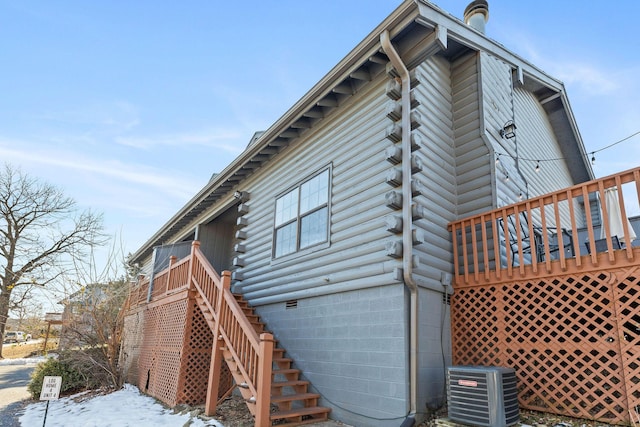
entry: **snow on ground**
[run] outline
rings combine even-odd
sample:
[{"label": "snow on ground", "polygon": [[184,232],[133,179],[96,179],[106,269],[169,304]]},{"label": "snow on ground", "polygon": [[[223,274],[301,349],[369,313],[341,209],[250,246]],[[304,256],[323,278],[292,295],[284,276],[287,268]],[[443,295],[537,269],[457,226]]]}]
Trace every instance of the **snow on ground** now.
[{"label": "snow on ground", "polygon": [[[151,397],[142,395],[137,387],[127,384],[122,389],[112,393],[83,399],[81,394],[50,401],[46,422],[46,427],[68,427],[72,426],[85,427],[161,427],[165,426],[171,427],[188,425],[192,427],[205,427],[209,426],[224,427],[220,423],[214,420],[204,421],[198,418],[192,418],[190,414],[176,414],[171,410],[164,407]],[[21,426],[29,427],[43,424],[46,401],[28,405],[25,412],[19,419]]]},{"label": "snow on ground", "polygon": [[37,365],[38,363],[46,361],[48,357],[40,356],[38,357],[23,358],[9,359],[0,359],[0,365]]}]

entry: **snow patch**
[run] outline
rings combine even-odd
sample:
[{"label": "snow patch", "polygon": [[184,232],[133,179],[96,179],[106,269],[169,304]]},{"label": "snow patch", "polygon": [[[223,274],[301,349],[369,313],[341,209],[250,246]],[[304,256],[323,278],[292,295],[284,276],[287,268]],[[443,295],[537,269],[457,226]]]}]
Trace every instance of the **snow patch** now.
[{"label": "snow patch", "polygon": [[[50,401],[46,423],[46,427],[65,427],[72,426],[95,427],[139,427],[143,426],[164,427],[169,427],[189,425],[191,427],[225,427],[215,420],[204,421],[198,418],[194,418],[189,414],[177,414],[158,403],[155,399],[141,394],[136,386],[126,384],[123,389],[104,395],[96,396],[79,402],[76,395]],[[22,427],[42,425],[46,406],[46,402],[40,402],[26,406],[25,413],[18,419]]]}]

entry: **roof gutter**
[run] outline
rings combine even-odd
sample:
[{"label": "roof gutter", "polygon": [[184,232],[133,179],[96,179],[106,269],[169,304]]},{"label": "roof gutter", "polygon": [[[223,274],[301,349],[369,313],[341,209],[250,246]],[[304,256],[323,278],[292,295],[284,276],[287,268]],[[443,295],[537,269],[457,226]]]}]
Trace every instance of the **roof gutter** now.
[{"label": "roof gutter", "polygon": [[417,412],[417,385],[418,333],[418,304],[417,285],[413,277],[413,245],[412,198],[411,179],[412,175],[411,164],[411,124],[410,75],[407,68],[391,43],[389,32],[384,30],[380,36],[382,48],[401,78],[401,97],[402,115],[401,119],[402,131],[402,205],[403,231],[402,235],[403,249],[403,275],[404,283],[410,293],[410,341],[409,356],[410,360],[409,381],[410,397],[408,418],[414,419]]},{"label": "roof gutter", "polygon": [[434,28],[442,26],[447,28],[450,40],[477,51],[490,52],[492,56],[499,59],[512,66],[517,73],[519,82],[524,82],[525,77],[529,80],[560,94],[563,107],[567,115],[567,121],[575,143],[578,147],[577,154],[581,154],[580,164],[574,165],[582,170],[578,172],[582,176],[578,181],[592,180],[594,176],[586,151],[567,97],[564,85],[561,81],[551,76],[536,66],[512,52],[501,44],[489,38],[477,31],[470,30],[467,24],[457,19],[428,0],[415,0],[420,12],[416,22],[428,28]]},{"label": "roof gutter", "polygon": [[247,148],[228,166],[209,182],[164,225],[132,255],[131,261],[142,261],[149,249],[160,243],[163,236],[177,221],[191,211],[200,203],[214,190],[223,184],[271,142],[275,139],[292,123],[300,117],[310,106],[314,105],[325,95],[331,91],[335,84],[345,78],[360,61],[375,54],[379,50],[378,35],[381,31],[390,31],[394,35],[416,19],[418,10],[415,0],[406,0],[388,17],[361,42],[307,93],[257,139],[254,144]]}]

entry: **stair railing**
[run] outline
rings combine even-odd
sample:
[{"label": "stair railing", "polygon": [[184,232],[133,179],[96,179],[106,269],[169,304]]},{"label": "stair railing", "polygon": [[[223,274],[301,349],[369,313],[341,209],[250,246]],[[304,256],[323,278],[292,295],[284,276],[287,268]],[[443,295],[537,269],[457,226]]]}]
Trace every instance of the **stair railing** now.
[{"label": "stair railing", "polygon": [[222,341],[232,356],[236,368],[245,382],[237,385],[248,388],[255,399],[255,405],[253,413],[255,417],[255,425],[260,427],[269,425],[271,382],[272,382],[273,336],[267,333],[257,334],[230,290],[230,272],[226,271],[219,277],[199,248],[199,242],[193,241],[190,259],[190,282],[202,298],[214,321],[214,345],[206,410],[207,415],[214,412],[217,395],[219,376],[215,371],[220,369],[222,353],[220,347]]}]

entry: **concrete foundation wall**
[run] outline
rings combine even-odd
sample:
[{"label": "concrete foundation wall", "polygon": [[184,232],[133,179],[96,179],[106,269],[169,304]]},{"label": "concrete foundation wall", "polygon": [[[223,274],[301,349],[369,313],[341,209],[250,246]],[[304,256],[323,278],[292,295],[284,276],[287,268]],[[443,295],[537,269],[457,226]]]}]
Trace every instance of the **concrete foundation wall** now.
[{"label": "concrete foundation wall", "polygon": [[312,382],[311,391],[322,394],[321,404],[332,408],[331,418],[356,426],[379,426],[400,425],[408,410],[407,346],[408,326],[407,314],[403,310],[405,303],[405,291],[402,283],[297,300],[296,308],[293,301],[262,306],[257,310],[287,352],[288,356],[295,360],[296,367],[302,370],[303,377]]}]

